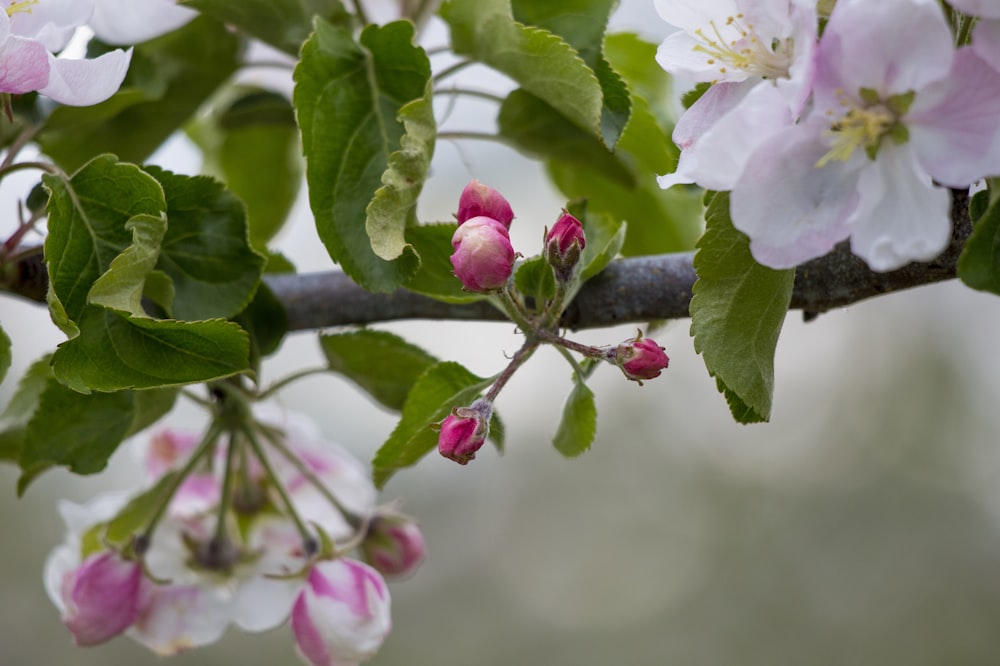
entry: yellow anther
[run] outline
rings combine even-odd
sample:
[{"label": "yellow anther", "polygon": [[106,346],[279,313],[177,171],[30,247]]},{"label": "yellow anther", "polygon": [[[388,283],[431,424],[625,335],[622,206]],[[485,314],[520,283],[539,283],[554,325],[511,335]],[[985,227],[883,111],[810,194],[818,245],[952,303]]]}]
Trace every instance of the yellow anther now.
[{"label": "yellow anther", "polygon": [[12,16],[17,13],[32,13],[31,6],[38,4],[41,0],[23,0],[19,2],[14,2],[8,7],[5,10],[8,16]]}]

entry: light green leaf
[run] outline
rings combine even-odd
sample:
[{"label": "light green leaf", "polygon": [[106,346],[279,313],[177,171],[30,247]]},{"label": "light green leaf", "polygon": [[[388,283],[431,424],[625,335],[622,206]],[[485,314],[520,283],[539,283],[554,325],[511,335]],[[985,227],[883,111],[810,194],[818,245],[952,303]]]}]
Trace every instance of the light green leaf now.
[{"label": "light green leaf", "polygon": [[0,326],[0,384],[4,380],[11,365],[12,359],[12,345],[11,340],[5,331]]},{"label": "light green leaf", "polygon": [[293,56],[297,56],[302,45],[312,30],[313,16],[320,16],[332,23],[347,24],[350,17],[339,0],[241,0],[237,3],[230,0],[184,0],[185,3],[226,24],[235,26],[249,34]]},{"label": "light green leaf", "polygon": [[455,276],[450,257],[453,252],[451,240],[457,227],[456,223],[440,223],[411,227],[406,230],[406,239],[422,259],[418,270],[405,285],[407,289],[444,301],[454,303],[466,303],[481,300],[486,296],[464,290],[461,281]]},{"label": "light green leaf", "polygon": [[46,355],[33,363],[19,380],[18,386],[11,399],[0,416],[0,420],[4,426],[26,426],[37,406],[39,398],[52,376],[50,365],[50,357]]},{"label": "light green leaf", "polygon": [[383,186],[375,192],[375,196],[367,208],[366,228],[376,254],[387,260],[396,259],[409,247],[405,239],[405,229],[416,223],[416,210],[417,200],[428,172],[436,140],[436,125],[433,113],[431,84],[429,80],[424,97],[406,104],[400,109],[398,120],[403,123],[406,132],[400,139],[401,148],[389,155],[388,168],[382,175]]},{"label": "light green leaf", "polygon": [[523,25],[514,20],[509,0],[451,0],[442,6],[441,14],[451,29],[452,47],[457,54],[466,55],[509,76],[527,91],[542,99],[571,121],[598,137],[602,136],[601,123],[604,100],[600,82],[594,72],[564,39],[547,30]]},{"label": "light green leaf", "polygon": [[158,218],[167,207],[162,188],[154,179],[134,165],[119,163],[113,155],[105,155],[94,159],[72,176],[69,184],[52,175],[43,175],[43,183],[50,193],[48,229],[45,246],[50,286],[49,298],[54,320],[78,323],[84,309],[92,286],[111,264],[133,241],[126,223],[135,215],[149,215]]},{"label": "light green leaf", "polygon": [[178,319],[193,321],[234,316],[249,305],[260,279],[266,259],[252,248],[249,241],[245,208],[243,203],[217,181],[208,177],[176,174],[148,165],[143,169],[161,185],[165,194],[168,225],[156,267],[172,279],[175,293],[170,315]]},{"label": "light green leaf", "polygon": [[378,451],[373,461],[373,478],[377,488],[382,488],[397,470],[404,467],[412,466],[436,446],[438,434],[432,426],[445,418],[454,407],[468,405],[486,388],[493,382],[495,378],[479,378],[456,362],[441,362],[427,369],[416,381],[403,406],[401,419],[387,440]]},{"label": "light green leaf", "polygon": [[372,330],[360,330],[353,332],[319,336],[320,344],[327,359],[330,370],[343,375],[357,384],[382,405],[395,410],[401,410],[411,389],[419,376],[438,360],[418,347],[391,333]]},{"label": "light green leaf", "polygon": [[546,301],[552,298],[555,294],[556,283],[553,269],[543,256],[536,256],[521,263],[514,275],[514,285],[524,295],[534,301],[535,309],[540,312]]},{"label": "light green leaf", "polygon": [[53,370],[57,378],[75,391],[118,391],[131,388],[155,388],[207,381],[233,375],[249,369],[249,341],[247,333],[235,323],[219,320],[191,322],[128,317],[126,313],[90,306],[83,311],[80,322],[80,335],[59,345],[52,358]]},{"label": "light green leaf", "polygon": [[597,415],[593,392],[584,383],[577,381],[567,399],[562,415],[561,421],[553,441],[555,448],[564,456],[568,458],[577,457],[589,449],[596,433],[596,423]]},{"label": "light green leaf", "polygon": [[425,96],[431,68],[425,52],[412,44],[413,25],[401,20],[382,27],[367,26],[356,43],[350,32],[317,18],[314,35],[305,44],[294,77],[296,84],[293,100],[301,130],[310,202],[319,234],[330,255],[350,277],[370,291],[387,292],[399,288],[418,267],[418,257],[409,249],[392,262],[381,259],[374,251],[366,227],[366,211],[377,190],[383,186],[382,177],[388,167],[390,156],[400,149],[405,126],[397,119],[403,106]]},{"label": "light green leaf", "polygon": [[229,79],[239,65],[240,39],[222,23],[207,17],[198,17],[183,28],[136,46],[128,76],[119,92],[104,102],[90,107],[59,107],[51,115],[37,136],[43,152],[52,158],[67,172],[73,171],[98,154],[112,152],[125,162],[142,162],[183,125],[220,85]]},{"label": "light green leaf", "polygon": [[[1000,199],[991,205],[977,217],[973,218],[975,222],[974,228],[963,249],[957,265],[959,279],[971,288],[1000,295]],[[985,196],[973,200],[980,209],[984,201],[988,201],[989,193],[978,193]]]},{"label": "light green leaf", "polygon": [[742,423],[769,420],[771,410],[774,380],[773,362],[776,345],[790,301],[794,279],[794,270],[773,270],[754,262],[749,250],[749,238],[733,228],[729,215],[729,195],[721,192],[713,197],[706,213],[707,228],[693,260],[698,279],[694,286],[690,309],[692,317],[691,331],[696,352],[702,354],[708,370],[725,394],[735,418]]},{"label": "light green leaf", "polygon": [[582,222],[587,243],[581,258],[581,280],[585,281],[601,272],[620,252],[625,240],[627,225],[608,214],[589,212],[586,200],[569,203],[567,210]]},{"label": "light green leaf", "polygon": [[132,233],[132,243],[110,263],[108,270],[95,280],[88,295],[88,303],[126,312],[133,316],[147,316],[141,304],[146,277],[153,268],[160,254],[160,245],[168,223],[162,213],[158,216],[145,214],[134,216],[127,221],[124,227]]}]

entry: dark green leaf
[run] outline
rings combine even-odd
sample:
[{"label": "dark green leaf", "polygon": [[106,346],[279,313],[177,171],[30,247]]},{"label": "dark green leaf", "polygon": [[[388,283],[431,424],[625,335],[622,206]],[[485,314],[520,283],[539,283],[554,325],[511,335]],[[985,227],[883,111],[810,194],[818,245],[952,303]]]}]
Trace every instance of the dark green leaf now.
[{"label": "dark green leaf", "polygon": [[44,153],[50,156],[66,171],[73,171],[96,155],[110,151],[126,162],[142,162],[186,122],[211,94],[235,72],[238,66],[240,46],[239,38],[221,23],[207,17],[200,17],[180,29],[135,47],[129,73],[120,91],[106,101],[90,107],[60,107],[54,111],[37,137]]},{"label": "dark green leaf", "polygon": [[0,432],[0,462],[15,463],[19,460],[23,446],[25,434],[25,428],[22,426],[5,429]]},{"label": "dark green leaf", "polygon": [[631,33],[607,34],[604,44],[605,54],[609,61],[626,82],[632,93],[634,99],[641,99],[654,113],[661,127],[672,127],[676,118],[672,105],[671,78],[654,59],[659,44],[650,43]]},{"label": "dark green leaf", "polygon": [[522,23],[542,28],[560,36],[577,51],[582,60],[593,70],[599,81],[603,97],[603,105],[600,124],[602,140],[606,146],[613,148],[619,139],[631,112],[631,100],[624,81],[612,68],[604,57],[604,35],[612,9],[617,4],[616,0],[561,0],[557,2],[538,2],[534,0],[511,0],[513,18]]},{"label": "dark green leaf", "polygon": [[382,177],[389,165],[390,155],[400,149],[405,126],[397,119],[404,104],[424,98],[430,75],[430,64],[424,51],[412,44],[413,25],[402,20],[382,27],[368,26],[361,35],[359,45],[348,32],[317,18],[315,34],[305,43],[294,77],[296,84],[293,100],[301,129],[310,202],[319,234],[332,258],[357,282],[371,291],[391,291],[402,285],[418,266],[417,256],[409,249],[398,259],[388,262],[374,253],[366,227],[366,210],[378,190],[383,186]]},{"label": "dark green leaf", "polygon": [[373,478],[377,487],[382,488],[393,474],[400,468],[411,466],[436,447],[438,433],[432,426],[445,418],[455,406],[469,405],[495,378],[479,378],[456,362],[441,362],[427,369],[416,381],[403,406],[401,419],[387,440],[378,451],[373,461]]},{"label": "dark green leaf", "polygon": [[[985,291],[1000,295],[1000,203],[996,201],[976,218],[974,228],[963,249],[958,262],[958,276],[966,285],[974,289]],[[982,198],[977,206],[982,208]]]},{"label": "dark green leaf", "polygon": [[233,25],[267,43],[296,57],[302,44],[312,31],[313,17],[320,16],[332,23],[347,25],[350,17],[339,0],[241,0],[237,3],[230,0],[185,0],[185,3],[226,24]]},{"label": "dark green leaf", "polygon": [[555,448],[564,456],[568,458],[577,457],[589,449],[596,433],[596,425],[597,413],[593,393],[584,383],[577,381],[565,404],[561,421],[553,441]]},{"label": "dark green leaf", "polygon": [[117,162],[114,156],[106,155],[94,159],[74,175],[68,185],[57,177],[49,175],[43,176],[43,182],[50,193],[48,231],[45,243],[45,251],[51,288],[49,298],[54,317],[70,335],[75,332],[61,321],[64,315],[71,322],[77,322],[88,302],[88,294],[100,275],[109,269],[111,262],[132,243],[132,235],[125,224],[135,215],[160,216],[167,206],[160,183],[135,166]]},{"label": "dark green leaf", "polygon": [[420,268],[405,285],[407,289],[451,303],[463,303],[481,300],[485,296],[464,290],[460,280],[454,274],[454,269],[449,257],[453,252],[451,240],[457,227],[456,223],[441,223],[411,227],[406,232],[406,240],[415,250],[421,258]]},{"label": "dark green leaf", "polygon": [[433,356],[395,335],[383,331],[361,330],[347,333],[320,336],[321,347],[326,357],[331,371],[339,373],[352,380],[371,395],[377,401],[390,409],[401,410],[411,389],[419,376],[438,361]]},{"label": "dark green leaf", "polygon": [[469,56],[506,74],[527,91],[542,99],[572,122],[598,137],[603,137],[601,124],[604,101],[600,80],[564,39],[544,29],[524,25],[514,20],[509,0],[451,0],[443,5],[440,13],[451,28],[452,47],[457,54]]},{"label": "dark green leaf", "polygon": [[168,223],[157,268],[172,278],[175,294],[171,316],[190,321],[230,317],[242,311],[250,302],[259,283],[265,260],[249,243],[245,209],[243,203],[217,181],[204,176],[185,176],[151,166],[143,168],[160,183],[165,194]]},{"label": "dark green leaf", "polygon": [[11,341],[6,332],[0,326],[0,383],[4,380],[11,365],[12,360]]},{"label": "dark green leaf", "polygon": [[64,465],[77,474],[91,474],[100,471],[106,466],[108,459],[126,435],[134,420],[134,393],[130,391],[84,394],[73,391],[51,378],[40,396],[38,407],[28,423],[19,463],[23,471],[22,479],[19,483],[19,494],[40,470],[52,465]]},{"label": "dark green leaf", "polygon": [[163,475],[156,484],[133,498],[108,522],[103,538],[108,545],[119,548],[127,548],[132,542],[134,537],[147,527],[158,510],[170,499],[171,493],[175,491],[178,480],[179,470],[173,470]]},{"label": "dark green leaf", "polygon": [[251,343],[251,365],[256,369],[259,365],[260,359],[277,351],[287,331],[287,314],[283,304],[265,283],[261,283],[248,307],[234,319],[249,334]]},{"label": "dark green leaf", "polygon": [[702,354],[709,372],[724,391],[734,416],[741,423],[769,420],[774,380],[773,362],[776,345],[790,301],[795,270],[773,270],[754,262],[749,250],[749,238],[733,228],[729,215],[729,195],[721,192],[713,197],[706,213],[707,228],[694,259],[694,265],[699,277],[694,286],[690,309],[692,317],[691,331],[696,351]]},{"label": "dark green leaf", "polygon": [[133,420],[125,437],[131,437],[157,422],[163,417],[170,412],[174,405],[178,394],[178,388],[166,388],[164,389],[153,389],[133,392],[135,396],[134,407],[134,415]]},{"label": "dark green leaf", "polygon": [[153,388],[206,381],[232,375],[248,369],[249,345],[248,335],[237,324],[221,320],[190,322],[135,317],[90,305],[82,313],[79,335],[59,345],[52,358],[53,370],[57,378],[76,391],[117,391],[130,388]]}]

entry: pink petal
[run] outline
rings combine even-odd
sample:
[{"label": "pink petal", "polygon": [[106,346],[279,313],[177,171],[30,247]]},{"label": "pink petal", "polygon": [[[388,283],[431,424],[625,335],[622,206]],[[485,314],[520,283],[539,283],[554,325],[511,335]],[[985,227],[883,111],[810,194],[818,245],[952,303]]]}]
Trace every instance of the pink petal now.
[{"label": "pink petal", "polygon": [[988,65],[971,48],[962,48],[956,54],[950,75],[945,79],[919,92],[904,121],[910,132],[910,141],[924,170],[940,183],[954,187],[965,187],[983,177],[1000,173],[1000,143],[997,136],[1000,131],[1000,73]]},{"label": "pink petal", "polygon": [[0,91],[15,94],[20,94],[41,89],[48,83],[50,76],[49,54],[43,45],[36,41],[15,36],[9,36],[0,47]]},{"label": "pink petal", "polygon": [[757,261],[772,268],[785,269],[825,254],[848,236],[847,219],[857,203],[856,188],[858,164],[857,158],[847,163],[834,161],[821,168],[815,166],[828,149],[819,139],[825,124],[820,121],[799,125],[773,136],[754,153],[743,175],[732,190],[730,209],[734,226],[749,236],[751,252]]},{"label": "pink petal", "polygon": [[907,145],[882,144],[876,160],[862,169],[858,182],[859,206],[850,219],[852,251],[867,262],[874,271],[894,270],[912,261],[926,261],[937,257],[946,247],[950,238],[949,195],[945,189],[933,186],[931,179],[918,164],[914,150]]},{"label": "pink petal", "polygon": [[114,94],[120,86],[127,72],[131,56],[131,48],[127,51],[115,50],[94,59],[68,59],[49,57],[50,77],[47,85],[38,91],[58,102],[73,106],[89,106],[105,100]]}]

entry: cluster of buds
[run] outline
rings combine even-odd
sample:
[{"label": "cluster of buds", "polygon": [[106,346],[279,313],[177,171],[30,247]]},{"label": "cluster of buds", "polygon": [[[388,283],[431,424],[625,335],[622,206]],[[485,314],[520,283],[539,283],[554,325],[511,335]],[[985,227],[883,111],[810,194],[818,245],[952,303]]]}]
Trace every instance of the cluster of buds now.
[{"label": "cluster of buds", "polygon": [[[266,631],[289,620],[299,656],[313,666],[360,663],[374,655],[391,629],[389,591],[383,579],[409,576],[425,558],[425,543],[414,521],[393,509],[374,506],[375,490],[364,467],[342,449],[322,439],[309,420],[263,412],[254,421],[260,442],[248,430],[230,432],[228,439],[212,429],[201,438],[167,430],[154,436],[143,457],[149,490],[136,496],[119,493],[101,496],[84,506],[64,501],[59,507],[68,528],[68,540],[52,552],[45,566],[46,588],[78,645],[96,645],[124,633],[162,656],[217,641],[231,623],[249,632]],[[122,538],[120,521],[163,489],[173,490],[135,536]],[[344,556],[356,547],[361,559]]]},{"label": "cluster of buds", "polygon": [[[459,224],[451,242],[455,251],[451,258],[455,274],[466,290],[482,293],[514,322],[526,339],[523,347],[512,357],[508,366],[497,378],[486,394],[469,405],[454,407],[449,415],[437,424],[439,454],[463,465],[473,460],[489,435],[494,400],[504,385],[540,344],[552,344],[580,353],[587,358],[617,365],[628,379],[639,383],[659,376],[670,362],[662,346],[641,335],[610,348],[584,345],[567,339],[559,333],[559,319],[582,283],[581,275],[587,241],[584,226],[580,219],[564,209],[552,228],[545,231],[541,259],[551,270],[550,277],[531,278],[525,282],[539,285],[536,293],[522,294],[510,278],[515,269],[514,263],[517,256],[511,244],[508,231],[514,216],[510,203],[496,190],[473,179],[461,193],[456,217]],[[590,374],[574,362],[574,369],[582,382]]]}]

